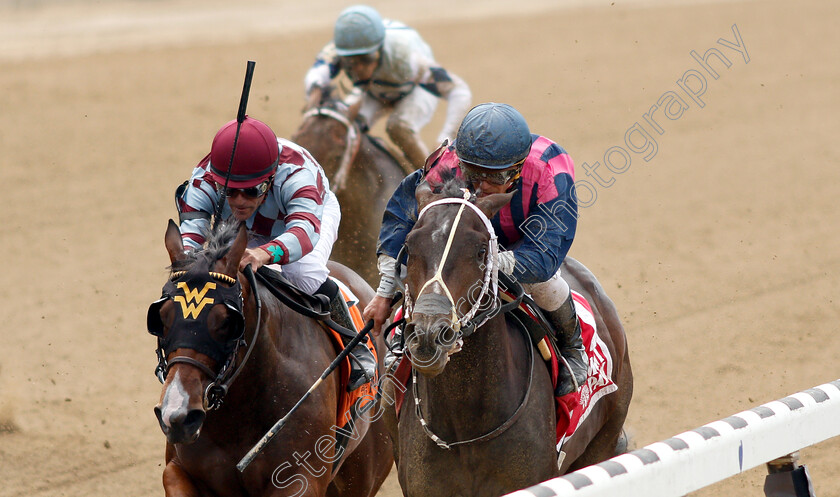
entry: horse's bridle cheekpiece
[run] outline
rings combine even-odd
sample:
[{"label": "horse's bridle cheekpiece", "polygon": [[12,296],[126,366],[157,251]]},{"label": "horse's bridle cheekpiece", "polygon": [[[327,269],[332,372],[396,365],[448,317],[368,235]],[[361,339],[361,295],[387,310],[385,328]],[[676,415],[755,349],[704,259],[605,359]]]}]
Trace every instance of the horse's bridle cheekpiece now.
[{"label": "horse's bridle cheekpiece", "polygon": [[[453,329],[458,336],[468,335],[493,316],[493,313],[482,313],[479,317],[479,322],[471,322],[480,309],[485,296],[496,297],[498,290],[498,267],[496,260],[498,249],[498,239],[494,229],[488,217],[471,201],[472,193],[465,189],[463,198],[454,197],[437,200],[426,205],[418,214],[417,223],[430,208],[440,205],[449,204],[461,204],[453,222],[437,271],[434,276],[425,283],[417,293],[415,300],[433,283],[438,283],[441,287],[450,304],[450,317]],[[469,207],[477,214],[484,224],[490,236],[489,245],[485,260],[481,292],[474,301],[469,311],[459,318],[457,314],[457,304],[442,277],[442,272],[445,266],[454,238],[455,234],[465,207]],[[413,301],[407,289],[405,295],[405,304],[407,319],[411,319],[413,308]]]},{"label": "horse's bridle cheekpiece", "polygon": [[334,193],[339,191],[345,188],[350,166],[359,150],[361,142],[361,135],[356,126],[342,113],[330,108],[318,106],[304,113],[303,118],[306,119],[313,116],[319,116],[331,118],[345,126],[347,130],[346,141],[347,142],[342,156],[341,162],[333,179],[332,189]]},{"label": "horse's bridle cheekpiece", "polygon": [[[473,195],[465,188],[463,198],[454,197],[441,199],[430,203],[423,208],[418,215],[418,220],[432,207],[444,204],[461,204],[454,220],[440,261],[435,275],[423,285],[417,295],[417,300],[427,287],[436,282],[441,286],[450,304],[450,316],[457,343],[462,342],[462,337],[468,336],[494,316],[507,312],[518,306],[523,297],[522,292],[511,302],[500,306],[497,299],[499,266],[495,263],[498,252],[498,240],[489,218],[472,202]],[[467,206],[473,209],[483,222],[490,235],[489,245],[484,264],[484,274],[481,292],[468,312],[458,319],[457,313],[457,305],[442,277],[442,272],[454,239],[454,235],[459,224],[462,213]],[[520,404],[508,419],[494,429],[477,437],[453,442],[444,440],[434,433],[422,411],[416,368],[412,368],[412,393],[414,397],[416,415],[426,435],[439,447],[447,450],[456,446],[488,441],[502,434],[519,419],[529,398],[533,378],[534,364],[533,348],[528,347],[530,369],[527,388]],[[413,304],[406,286],[405,301],[406,319],[410,320]],[[489,295],[495,304],[479,313],[482,301]],[[461,350],[459,345],[455,350]]]},{"label": "horse's bridle cheekpiece", "polygon": [[[243,341],[245,325],[241,284],[237,279],[220,272],[192,271],[175,271],[164,286],[161,298],[151,304],[146,315],[148,332],[158,338],[157,354],[158,362],[155,373],[162,384],[165,380],[169,369],[174,363],[186,363],[198,368],[213,379],[207,389],[205,397],[205,407],[212,410],[219,407],[228,387],[242,366],[232,373],[232,364]],[[208,318],[212,307],[218,304],[224,304],[229,311],[230,337],[222,343],[210,336],[208,329]],[[190,357],[178,356],[168,359],[169,355],[179,348],[190,349],[207,356],[221,366],[218,371],[213,371],[206,365]],[[167,335],[163,336],[164,327],[160,315],[160,307],[170,299],[176,304],[173,322]]]}]

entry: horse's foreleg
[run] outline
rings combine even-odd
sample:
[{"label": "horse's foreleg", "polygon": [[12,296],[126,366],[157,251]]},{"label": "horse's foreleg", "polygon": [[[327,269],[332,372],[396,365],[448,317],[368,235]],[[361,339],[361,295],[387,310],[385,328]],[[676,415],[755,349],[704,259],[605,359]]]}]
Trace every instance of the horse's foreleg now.
[{"label": "horse's foreleg", "polygon": [[190,477],[178,463],[173,445],[167,443],[165,456],[166,466],[163,472],[162,481],[166,497],[201,497],[199,491],[193,483]]},{"label": "horse's foreleg", "polygon": [[165,468],[163,474],[163,484],[166,497],[200,497],[200,493],[184,470],[176,463],[170,461]]}]

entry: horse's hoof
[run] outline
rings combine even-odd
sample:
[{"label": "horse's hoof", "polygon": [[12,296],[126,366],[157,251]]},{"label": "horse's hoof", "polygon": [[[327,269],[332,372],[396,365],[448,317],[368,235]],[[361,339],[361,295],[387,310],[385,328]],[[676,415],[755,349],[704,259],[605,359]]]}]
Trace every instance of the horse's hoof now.
[{"label": "horse's hoof", "polygon": [[622,428],[622,430],[619,436],[616,444],[615,451],[613,456],[617,456],[626,453],[634,448],[633,445],[633,438],[626,428]]}]

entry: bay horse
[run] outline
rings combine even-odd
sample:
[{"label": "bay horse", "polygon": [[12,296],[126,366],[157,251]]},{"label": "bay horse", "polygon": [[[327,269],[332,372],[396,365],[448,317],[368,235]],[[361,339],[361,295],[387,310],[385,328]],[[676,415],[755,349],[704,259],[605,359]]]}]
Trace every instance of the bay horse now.
[{"label": "bay horse", "polygon": [[599,334],[613,360],[612,377],[618,390],[601,397],[562,448],[566,456],[558,461],[555,406],[551,378],[530,337],[503,314],[492,311],[498,269],[494,262],[497,247],[490,219],[511,200],[512,192],[475,198],[453,177],[440,193],[434,193],[425,181],[416,190],[420,215],[404,244],[407,258],[405,350],[412,363],[411,381],[398,420],[389,419],[389,430],[397,429],[395,446],[398,475],[404,494],[411,497],[472,496],[496,496],[524,488],[578,468],[603,461],[623,451],[623,427],[632,393],[632,375],[624,330],[615,307],[591,272],[581,264],[567,256],[561,270],[572,289],[584,296],[591,306]]},{"label": "bay horse", "polygon": [[[291,310],[262,285],[257,285],[249,266],[245,269],[248,279],[237,268],[248,241],[244,224],[225,223],[212,233],[202,249],[185,254],[178,226],[171,219],[164,239],[172,270],[161,299],[151,305],[147,318],[150,333],[158,337],[159,376],[164,386],[155,413],[166,439],[163,485],[167,497],[225,496],[230,497],[298,495],[313,496],[372,497],[389,474],[393,460],[391,442],[381,420],[361,417],[349,429],[348,443],[341,449],[336,443],[337,414],[340,390],[337,374],[331,374],[290,419],[288,424],[241,474],[235,464],[295,404],[337,355],[337,348],[316,320]],[[346,284],[365,306],[374,291],[357,275],[342,265],[330,263],[330,272]]]},{"label": "bay horse", "polygon": [[358,106],[352,108],[333,96],[331,87],[312,91],[311,99],[307,103],[302,122],[290,139],[307,149],[322,166],[341,205],[342,215],[338,238],[332,252],[333,259],[348,266],[372,284],[378,283],[375,252],[385,206],[402,179],[411,172],[409,164],[398,154],[390,151],[383,143],[362,130],[356,119]]}]

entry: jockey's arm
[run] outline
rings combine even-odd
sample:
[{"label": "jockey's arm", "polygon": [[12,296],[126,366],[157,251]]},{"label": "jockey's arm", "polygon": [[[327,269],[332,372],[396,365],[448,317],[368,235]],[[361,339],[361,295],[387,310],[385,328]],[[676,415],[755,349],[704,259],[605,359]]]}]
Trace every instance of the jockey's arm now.
[{"label": "jockey's arm", "polygon": [[572,200],[571,189],[574,183],[569,174],[559,174],[553,178],[558,194],[555,198],[542,203],[538,203],[536,208],[521,225],[517,227],[522,235],[520,242],[513,250],[516,263],[514,273],[517,280],[523,283],[534,283],[546,281],[556,273],[572,245],[577,225],[577,204]]},{"label": "jockey's arm", "polygon": [[417,187],[423,178],[423,170],[418,170],[403,179],[386,206],[377,247],[378,267],[380,275],[380,282],[375,296],[364,310],[363,314],[365,320],[374,320],[374,326],[371,331],[377,336],[381,331],[381,327],[391,314],[391,299],[403,285],[396,274],[398,263],[396,259],[403,245],[408,234],[416,223],[417,215],[417,205],[415,193]]},{"label": "jockey's arm", "polygon": [[441,67],[435,61],[423,60],[418,64],[421,68],[418,84],[427,91],[438,97],[447,100],[447,109],[445,121],[436,143],[441,143],[447,138],[451,143],[455,137],[462,120],[471,106],[472,97],[470,88],[463,79]]},{"label": "jockey's arm", "polygon": [[271,262],[272,256],[261,247],[251,249],[246,249],[239,263],[239,269],[244,270],[249,263],[254,271],[260,267]]},{"label": "jockey's arm", "polygon": [[309,170],[301,168],[280,184],[274,183],[273,192],[277,199],[281,209],[285,214],[285,231],[269,242],[258,248],[270,256],[267,263],[285,265],[296,261],[311,252],[319,240],[321,223],[323,218],[323,200],[322,195],[317,186],[316,178]]},{"label": "jockey's arm", "polygon": [[[521,244],[512,250],[515,261],[513,274],[520,283],[536,283],[546,281],[556,273],[572,244],[573,238],[568,238],[554,230],[543,232],[538,239],[527,237],[523,239]],[[534,222],[536,218],[543,216],[531,214],[525,224]]]},{"label": "jockey's arm", "polygon": [[333,43],[329,43],[318,54],[315,61],[306,74],[304,80],[305,95],[308,97],[313,88],[318,87],[322,88],[328,86],[331,82],[338,74],[340,70],[340,60],[337,54]]},{"label": "jockey's arm", "polygon": [[[423,170],[416,170],[403,179],[386,205],[377,246],[377,256],[380,261],[380,273],[382,268],[382,260],[395,260],[403,246],[406,238],[416,222],[418,209],[415,194],[416,189],[423,179]],[[376,292],[381,296],[390,298],[397,292],[397,286]],[[383,276],[389,278],[392,272]]]},{"label": "jockey's arm", "polygon": [[185,189],[182,195],[175,200],[179,214],[179,228],[181,232],[185,250],[192,250],[200,248],[205,240],[205,234],[210,226],[210,220],[215,211],[219,196],[213,184],[203,179],[206,169],[201,165],[206,165],[206,157],[193,171]]}]

